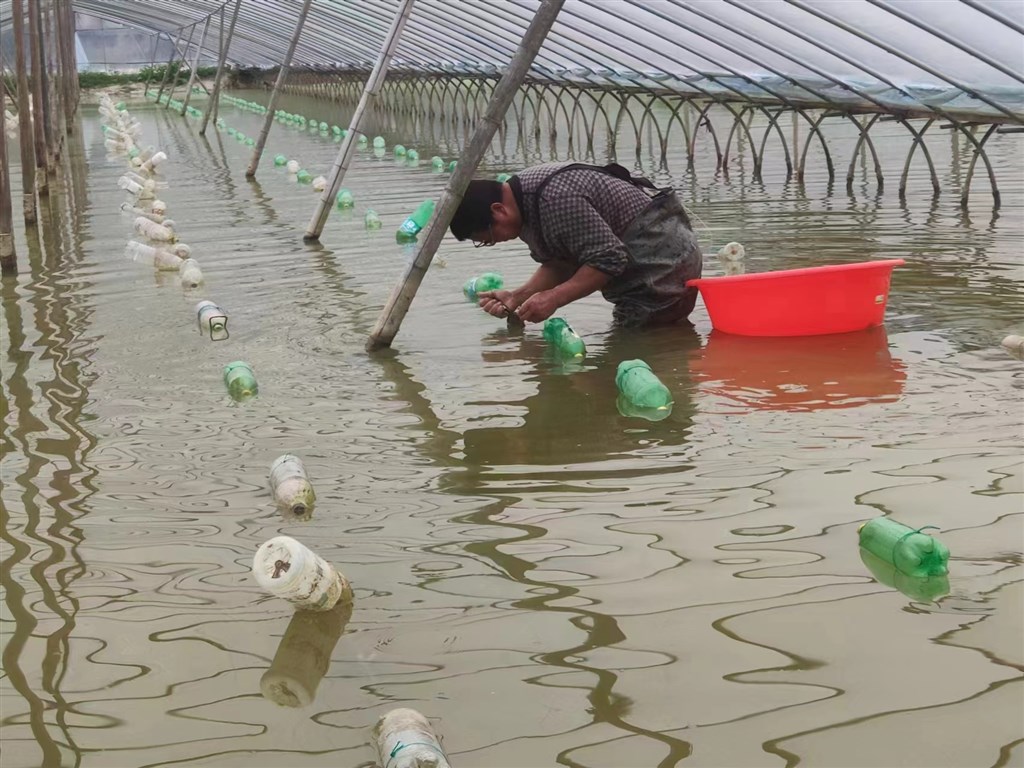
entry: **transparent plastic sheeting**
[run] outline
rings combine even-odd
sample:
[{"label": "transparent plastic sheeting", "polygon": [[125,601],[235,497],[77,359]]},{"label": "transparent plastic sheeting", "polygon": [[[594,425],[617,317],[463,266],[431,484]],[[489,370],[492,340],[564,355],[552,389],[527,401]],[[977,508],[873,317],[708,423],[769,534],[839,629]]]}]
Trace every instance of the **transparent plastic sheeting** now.
[{"label": "transparent plastic sheeting", "polygon": [[[1019,0],[567,0],[533,67],[533,77],[601,86],[640,86],[728,100],[806,107],[838,106],[1013,123],[1024,123],[1024,3]],[[540,0],[417,0],[393,66],[404,72],[490,74],[504,70]],[[371,66],[398,5],[397,0],[314,0],[292,66],[328,70],[363,69]],[[221,27],[228,27],[235,0],[74,0],[75,11],[180,38],[183,48],[194,24],[193,46],[198,42],[202,25],[210,18],[206,52],[215,56]],[[282,60],[302,5],[300,0],[243,0],[228,59],[237,66],[272,67]],[[11,0],[0,0],[0,22],[8,24]]]}]

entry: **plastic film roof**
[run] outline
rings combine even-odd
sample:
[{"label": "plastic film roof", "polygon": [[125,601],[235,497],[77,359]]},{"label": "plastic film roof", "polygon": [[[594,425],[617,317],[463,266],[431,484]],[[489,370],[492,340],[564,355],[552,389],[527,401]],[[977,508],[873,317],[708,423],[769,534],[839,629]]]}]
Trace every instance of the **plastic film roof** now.
[{"label": "plastic film roof", "polygon": [[[1024,123],[1024,3],[1019,0],[567,0],[533,67],[531,77],[599,86],[630,86],[726,100],[798,107],[828,106],[1015,123]],[[397,70],[430,73],[498,74],[507,64],[541,0],[417,0],[392,67]],[[314,0],[291,66],[319,69],[362,69],[373,65],[399,0]],[[227,28],[235,0],[73,0],[74,11],[180,37],[182,48],[194,28],[192,46],[197,45],[207,18],[211,19],[204,48],[215,57],[222,23]],[[228,59],[238,66],[273,67],[283,59],[302,4],[301,0],[243,0]],[[0,20],[6,25],[10,15],[10,0],[0,0]]]}]

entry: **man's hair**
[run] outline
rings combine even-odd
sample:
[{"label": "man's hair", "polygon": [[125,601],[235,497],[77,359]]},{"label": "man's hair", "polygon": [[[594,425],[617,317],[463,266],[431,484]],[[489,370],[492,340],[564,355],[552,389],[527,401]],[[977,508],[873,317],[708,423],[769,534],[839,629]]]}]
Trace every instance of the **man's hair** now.
[{"label": "man's hair", "polygon": [[475,234],[485,231],[493,222],[491,204],[502,201],[502,191],[503,183],[495,180],[471,180],[450,224],[450,231],[457,240],[463,241]]}]

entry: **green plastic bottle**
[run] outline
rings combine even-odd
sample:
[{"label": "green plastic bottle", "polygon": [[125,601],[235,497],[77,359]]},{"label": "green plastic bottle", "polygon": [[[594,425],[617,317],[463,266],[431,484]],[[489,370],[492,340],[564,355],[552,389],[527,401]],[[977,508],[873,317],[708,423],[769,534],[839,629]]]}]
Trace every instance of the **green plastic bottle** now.
[{"label": "green plastic bottle", "polygon": [[279,167],[284,166],[287,162],[287,157],[281,154],[279,154],[274,157],[274,165]]},{"label": "green plastic bottle", "polygon": [[374,148],[381,149],[385,148],[386,144],[384,137],[380,136],[376,136],[373,140],[372,144]]},{"label": "green plastic bottle", "polygon": [[468,300],[474,303],[478,302],[478,294],[482,292],[494,291],[502,289],[504,284],[502,276],[496,273],[491,272],[487,272],[468,280],[463,287],[463,293]]},{"label": "green plastic bottle", "polygon": [[447,170],[451,173],[455,171],[457,167],[457,160],[453,160],[449,162]]},{"label": "green plastic bottle", "polygon": [[911,576],[902,572],[893,564],[878,557],[863,547],[859,547],[859,553],[862,561],[872,575],[880,584],[895,589],[913,600],[932,602],[949,593],[950,588],[948,576],[943,574],[920,577]]},{"label": "green plastic bottle", "polygon": [[512,178],[512,175],[507,173],[501,173],[496,175],[496,180],[502,183],[506,182]]},{"label": "green plastic bottle", "polygon": [[247,137],[244,142],[246,146],[254,146],[255,144],[255,139],[251,138],[252,137]]},{"label": "green plastic bottle", "polygon": [[364,134],[360,134],[357,140],[357,145],[362,148],[367,146],[368,142],[368,138]]},{"label": "green plastic bottle", "polygon": [[297,173],[296,178],[297,182],[302,184],[306,184],[311,183],[312,177],[310,173],[304,169],[300,169]]},{"label": "green plastic bottle", "polygon": [[445,164],[443,159],[439,156],[433,156],[431,159],[431,164],[433,169],[437,171],[443,170]]},{"label": "green plastic bottle", "polygon": [[234,361],[224,367],[224,381],[230,395],[235,401],[244,401],[258,394],[258,385],[252,367],[245,361]]},{"label": "green plastic bottle", "polygon": [[331,128],[331,132],[336,136],[340,136],[342,134],[342,130],[340,126],[334,124]]},{"label": "green plastic bottle", "polygon": [[314,119],[315,120],[310,120],[308,124],[309,128],[312,129],[317,130],[319,127],[319,122]]},{"label": "green plastic bottle", "polygon": [[949,550],[942,542],[929,535],[901,524],[887,517],[877,517],[864,524],[859,530],[859,538],[860,546],[907,575],[919,578],[947,574]]},{"label": "green plastic bottle", "polygon": [[400,242],[409,242],[414,241],[421,230],[426,226],[434,212],[435,204],[435,200],[425,200],[419,204],[412,214],[403,221],[396,234],[396,239]]},{"label": "green plastic bottle", "polygon": [[393,150],[395,157],[404,157],[407,152],[406,147],[400,144],[396,144]]},{"label": "green plastic bottle", "polygon": [[653,372],[648,364],[642,360],[635,359],[621,362],[617,369],[615,382],[620,392],[629,403],[641,409],[669,410],[673,401],[671,393]]},{"label": "green plastic bottle", "polygon": [[336,206],[340,209],[352,208],[354,205],[354,197],[351,191],[347,188],[343,188],[336,194]]},{"label": "green plastic bottle", "polygon": [[408,163],[412,165],[418,164],[419,160],[419,155],[417,150],[413,149],[409,149],[406,153],[406,158]]},{"label": "green plastic bottle", "polygon": [[364,225],[367,230],[374,230],[381,229],[382,223],[377,213],[373,209],[368,209],[365,214],[364,219]]},{"label": "green plastic bottle", "polygon": [[563,318],[553,317],[545,321],[543,329],[543,337],[562,357],[581,358],[585,355],[586,349],[585,344],[582,339]]}]

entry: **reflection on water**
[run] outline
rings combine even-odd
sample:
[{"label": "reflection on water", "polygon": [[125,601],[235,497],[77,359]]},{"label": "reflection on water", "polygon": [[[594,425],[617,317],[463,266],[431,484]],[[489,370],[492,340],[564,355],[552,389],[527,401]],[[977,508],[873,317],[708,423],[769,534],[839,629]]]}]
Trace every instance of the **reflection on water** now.
[{"label": "reflection on water", "polygon": [[[812,157],[803,188],[766,169],[763,182],[751,183],[741,151],[727,180],[704,166],[676,178],[709,254],[731,239],[745,243],[751,271],[899,257],[886,328],[834,337],[754,340],[714,333],[701,306],[687,324],[640,334],[611,329],[609,305],[593,296],[560,311],[587,342],[587,357],[568,365],[552,358],[537,326],[513,332],[463,299],[461,285],[472,275],[494,269],[515,285],[533,270],[521,244],[479,251],[447,239],[391,351],[368,358],[362,344],[410,255],[393,231],[420,200],[438,195],[447,177],[358,150],[345,184],[357,199],[351,211],[332,211],[321,246],[300,242],[317,196],[270,166],[245,183],[247,149],[218,131],[200,139],[193,124],[148,107],[138,112],[147,140],[170,151],[161,195],[207,277],[201,296],[121,256],[132,223],[119,212],[121,160],[108,157],[88,107],[70,154],[80,172],[54,196],[42,237],[18,243],[23,273],[3,282],[2,448],[3,764],[7,766],[357,766],[375,760],[370,731],[380,714],[408,705],[431,717],[455,766],[1013,765],[1021,762],[1022,517],[1021,366],[997,347],[1022,313],[1020,158],[1007,138],[990,150],[1008,183],[998,217],[959,209],[955,193],[933,200],[925,169],[912,169],[907,203],[877,189],[868,162],[847,195],[825,188]],[[295,614],[252,584],[248,567],[259,543],[279,534],[300,535],[353,580],[355,605],[323,615]],[[915,526],[936,525],[952,553],[948,585],[912,584],[860,560],[856,528],[881,513]],[[619,361],[643,358],[673,393],[673,410],[660,422],[621,415],[614,378]],[[275,457],[299,453],[317,491],[317,516],[303,524],[280,518],[266,486],[266,468]],[[295,157],[314,175],[328,171],[338,147],[331,139],[275,125],[266,151]],[[259,374],[260,396],[239,409],[224,393],[223,367],[246,359]],[[215,344],[197,331],[194,307],[209,298],[231,313],[231,337]],[[413,127],[385,134],[427,156],[452,154]],[[336,107],[288,96],[281,108],[338,123]],[[508,150],[488,159],[482,175],[550,158]],[[937,163],[951,190],[970,154],[962,146]],[[254,136],[260,118],[225,107],[227,123]],[[372,206],[385,226],[367,232],[362,215]]]}]

